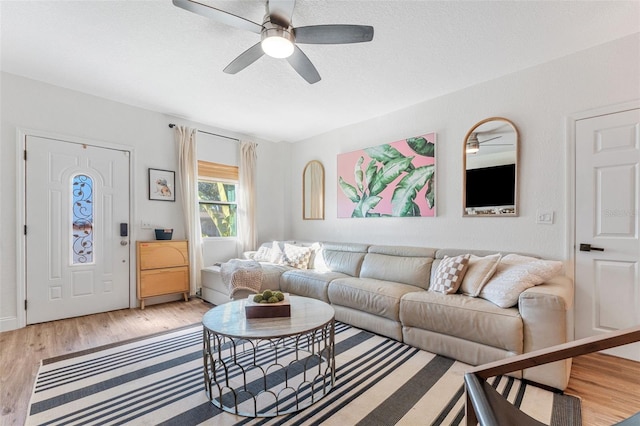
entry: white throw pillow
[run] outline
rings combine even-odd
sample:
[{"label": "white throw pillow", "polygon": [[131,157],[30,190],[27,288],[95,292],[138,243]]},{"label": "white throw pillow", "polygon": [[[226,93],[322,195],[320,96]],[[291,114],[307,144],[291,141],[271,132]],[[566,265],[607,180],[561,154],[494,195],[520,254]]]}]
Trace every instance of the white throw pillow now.
[{"label": "white throw pillow", "polygon": [[531,287],[538,285],[559,274],[562,269],[563,262],[538,259],[532,257],[510,254],[503,257],[498,266],[494,276],[486,284],[482,289],[479,296],[503,308],[511,307],[517,304],[520,294],[525,290]]},{"label": "white throw pillow", "polygon": [[285,244],[284,249],[284,263],[285,265],[300,269],[307,269],[309,261],[311,254],[311,248],[307,247],[297,246],[289,244]]},{"label": "white throw pillow", "polygon": [[263,246],[261,246],[253,256],[252,259],[259,262],[270,262],[270,260],[272,255],[271,251],[273,250],[271,248]]},{"label": "white throw pillow", "polygon": [[280,245],[277,241],[273,241],[271,251],[271,255],[269,259],[269,262],[277,264],[284,264],[284,253],[280,246]]},{"label": "white throw pillow", "polygon": [[482,288],[494,274],[501,258],[501,254],[490,255],[483,257],[472,255],[470,257],[468,267],[461,284],[459,291],[463,294],[474,297],[478,296]]},{"label": "white throw pillow", "polygon": [[429,290],[446,294],[451,294],[456,292],[460,286],[463,278],[467,270],[470,257],[470,254],[452,257],[445,256],[440,262],[435,272],[434,279],[429,288]]}]

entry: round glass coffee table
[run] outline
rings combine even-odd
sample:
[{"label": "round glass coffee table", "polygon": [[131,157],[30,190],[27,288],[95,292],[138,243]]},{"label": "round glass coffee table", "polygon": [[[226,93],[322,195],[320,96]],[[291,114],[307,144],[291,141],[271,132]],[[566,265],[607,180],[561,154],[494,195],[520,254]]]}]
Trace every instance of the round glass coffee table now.
[{"label": "round glass coffee table", "polygon": [[334,341],[335,330],[334,309],[328,304],[318,300],[297,296],[288,296],[291,309],[291,317],[261,318],[247,319],[245,313],[246,298],[214,307],[203,316],[203,361],[205,390],[211,402],[217,407],[234,414],[251,417],[271,417],[298,411],[311,405],[326,395],[333,387],[335,380],[335,364]]}]

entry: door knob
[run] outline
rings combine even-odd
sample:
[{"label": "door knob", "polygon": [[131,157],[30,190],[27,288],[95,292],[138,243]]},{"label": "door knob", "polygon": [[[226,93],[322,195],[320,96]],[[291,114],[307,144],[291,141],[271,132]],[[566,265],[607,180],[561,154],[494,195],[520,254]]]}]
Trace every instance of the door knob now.
[{"label": "door knob", "polygon": [[604,251],[604,248],[590,246],[592,245],[590,244],[581,243],[580,246],[580,251],[590,252],[591,251]]},{"label": "door knob", "polygon": [[128,243],[128,241],[124,240],[123,240],[119,243],[123,246],[126,246]]}]

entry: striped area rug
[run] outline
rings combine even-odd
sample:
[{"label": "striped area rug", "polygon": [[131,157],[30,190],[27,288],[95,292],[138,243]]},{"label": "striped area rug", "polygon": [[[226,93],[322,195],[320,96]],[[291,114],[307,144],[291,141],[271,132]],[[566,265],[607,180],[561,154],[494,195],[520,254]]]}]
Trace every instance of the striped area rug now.
[{"label": "striped area rug", "polygon": [[[202,328],[199,324],[170,332],[44,361],[39,371],[30,404],[27,424],[66,425],[82,424],[187,425],[319,424],[328,425],[456,425],[464,423],[464,400],[463,375],[468,365],[409,346],[341,323],[336,323],[336,383],[330,393],[310,407],[297,413],[268,419],[246,418],[223,412],[209,402],[204,391],[202,365]],[[545,424],[563,426],[581,424],[580,403],[577,398],[549,392],[509,377],[502,377],[489,380],[498,390],[521,409]]]}]

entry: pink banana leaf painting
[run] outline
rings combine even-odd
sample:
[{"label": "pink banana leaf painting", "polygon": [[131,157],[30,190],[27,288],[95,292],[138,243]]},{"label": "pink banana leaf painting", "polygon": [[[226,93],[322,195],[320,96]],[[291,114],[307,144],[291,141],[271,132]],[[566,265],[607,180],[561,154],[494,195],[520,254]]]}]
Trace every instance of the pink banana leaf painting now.
[{"label": "pink banana leaf painting", "polygon": [[374,147],[338,155],[337,163],[338,179],[337,204],[339,218],[356,217],[408,217],[412,216],[435,217],[435,132],[424,135]]}]

